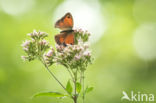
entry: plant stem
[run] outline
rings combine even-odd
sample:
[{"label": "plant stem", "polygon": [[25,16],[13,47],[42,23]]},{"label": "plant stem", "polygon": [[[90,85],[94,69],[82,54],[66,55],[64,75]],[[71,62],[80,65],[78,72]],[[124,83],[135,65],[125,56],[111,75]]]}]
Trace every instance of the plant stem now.
[{"label": "plant stem", "polygon": [[76,90],[77,89],[76,85],[77,81],[77,69],[74,73],[74,99],[73,97],[74,103],[77,103],[77,98],[78,98]]},{"label": "plant stem", "polygon": [[82,77],[83,79],[82,75],[82,71],[80,71],[80,84],[82,84]]},{"label": "plant stem", "polygon": [[83,103],[84,103],[85,96],[84,85],[84,71],[82,71],[82,83],[83,95],[82,99],[83,97]]},{"label": "plant stem", "polygon": [[74,103],[77,103],[77,97],[74,98]]},{"label": "plant stem", "polygon": [[60,85],[70,96],[70,92],[69,94],[68,92],[61,82],[57,79],[57,78],[50,70],[46,64],[43,58],[44,57],[38,59],[43,63],[45,67],[51,75]]},{"label": "plant stem", "polygon": [[69,69],[68,67],[67,69],[74,83],[74,78],[72,73]]}]

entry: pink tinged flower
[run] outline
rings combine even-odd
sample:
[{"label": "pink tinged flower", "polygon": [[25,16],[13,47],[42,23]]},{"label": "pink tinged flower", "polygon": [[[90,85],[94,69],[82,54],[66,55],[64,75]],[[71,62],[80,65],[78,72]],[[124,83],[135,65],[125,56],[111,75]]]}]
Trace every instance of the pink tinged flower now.
[{"label": "pink tinged flower", "polygon": [[38,34],[36,30],[33,30],[33,34],[36,35]]},{"label": "pink tinged flower", "polygon": [[53,52],[55,52],[54,48],[52,47],[50,47]]},{"label": "pink tinged flower", "polygon": [[27,41],[23,42],[22,47],[26,47],[30,44],[30,40],[25,40]]},{"label": "pink tinged flower", "polygon": [[83,55],[86,56],[91,56],[91,52],[88,50],[84,52]]},{"label": "pink tinged flower", "polygon": [[35,42],[35,39],[32,38],[32,42]]},{"label": "pink tinged flower", "polygon": [[83,42],[80,38],[78,41],[78,44],[83,44]]},{"label": "pink tinged flower", "polygon": [[40,35],[45,34],[45,32],[40,32]]},{"label": "pink tinged flower", "polygon": [[25,61],[26,60],[26,56],[21,56],[21,58]]},{"label": "pink tinged flower", "polygon": [[26,34],[29,36],[30,36],[34,35],[31,33]]},{"label": "pink tinged flower", "polygon": [[80,46],[80,50],[83,51],[84,49],[84,47]]},{"label": "pink tinged flower", "polygon": [[56,49],[59,51],[63,50],[63,46],[59,45],[56,44]]},{"label": "pink tinged flower", "polygon": [[77,55],[73,58],[76,60],[80,60],[81,58],[81,56],[79,55]]},{"label": "pink tinged flower", "polygon": [[49,50],[47,54],[46,55],[47,57],[51,57],[53,54],[53,50]]},{"label": "pink tinged flower", "polygon": [[77,50],[75,46],[71,49],[74,51]]},{"label": "pink tinged flower", "polygon": [[28,51],[28,48],[23,48],[24,51]]},{"label": "pink tinged flower", "polygon": [[79,45],[75,45],[75,48],[77,51],[81,50],[81,46]]},{"label": "pink tinged flower", "polygon": [[58,57],[62,57],[66,54],[63,53],[58,53]]},{"label": "pink tinged flower", "polygon": [[58,48],[59,50],[60,46],[56,44],[56,46],[55,44],[57,50]]},{"label": "pink tinged flower", "polygon": [[43,44],[47,44],[49,43],[45,40],[43,40]]},{"label": "pink tinged flower", "polygon": [[43,40],[39,42],[41,43],[39,44],[44,45],[48,45],[49,43],[45,40]]},{"label": "pink tinged flower", "polygon": [[84,48],[86,49],[90,47],[89,46],[88,44],[84,44]]},{"label": "pink tinged flower", "polygon": [[81,29],[78,30],[79,33],[83,33],[83,30]]},{"label": "pink tinged flower", "polygon": [[70,51],[70,49],[69,48],[65,48],[64,51],[65,53],[69,53]]},{"label": "pink tinged flower", "polygon": [[38,34],[39,36],[46,35],[48,35],[44,32],[39,31]]}]

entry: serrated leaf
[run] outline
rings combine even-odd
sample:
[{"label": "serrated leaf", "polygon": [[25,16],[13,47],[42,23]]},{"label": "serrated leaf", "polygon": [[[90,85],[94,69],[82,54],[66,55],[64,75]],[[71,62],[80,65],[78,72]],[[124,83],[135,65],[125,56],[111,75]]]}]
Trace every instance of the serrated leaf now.
[{"label": "serrated leaf", "polygon": [[65,97],[66,95],[56,92],[40,92],[42,93],[38,93],[33,96],[33,98],[36,97],[41,96],[45,96],[58,97]]},{"label": "serrated leaf", "polygon": [[91,87],[87,87],[85,90],[85,94],[90,92],[95,88]]},{"label": "serrated leaf", "polygon": [[70,94],[72,93],[72,87],[70,81],[68,81],[66,87],[67,92]]},{"label": "serrated leaf", "polygon": [[79,94],[81,91],[81,85],[78,81],[76,84],[76,90]]}]

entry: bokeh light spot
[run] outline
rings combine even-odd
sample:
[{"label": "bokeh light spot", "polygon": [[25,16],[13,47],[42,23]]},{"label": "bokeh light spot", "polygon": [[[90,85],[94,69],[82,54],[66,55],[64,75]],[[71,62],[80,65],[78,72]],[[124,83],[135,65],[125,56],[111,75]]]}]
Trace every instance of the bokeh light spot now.
[{"label": "bokeh light spot", "polygon": [[3,11],[7,13],[7,14],[14,15],[18,15],[24,13],[29,10],[31,9],[35,2],[34,0],[0,0],[0,5]]},{"label": "bokeh light spot", "polygon": [[87,30],[92,34],[90,39],[91,43],[95,43],[96,41],[100,39],[100,38],[104,32],[106,28],[106,23],[104,17],[102,15],[100,7],[100,2],[99,4],[98,0],[93,0],[89,2],[85,2],[84,0],[66,0],[66,1],[59,5],[56,9],[54,13],[54,16],[53,21],[55,22],[60,18],[67,12],[71,12],[74,18],[74,28],[82,28],[83,30]]},{"label": "bokeh light spot", "polygon": [[136,51],[140,57],[146,60],[151,60],[156,58],[156,24],[144,24],[140,26],[136,31],[134,37],[134,46],[136,50]]}]

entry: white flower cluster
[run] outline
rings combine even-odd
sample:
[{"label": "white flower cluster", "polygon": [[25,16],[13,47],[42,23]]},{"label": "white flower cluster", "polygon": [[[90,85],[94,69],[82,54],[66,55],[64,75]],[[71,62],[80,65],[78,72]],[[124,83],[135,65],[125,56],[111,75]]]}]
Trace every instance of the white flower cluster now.
[{"label": "white flower cluster", "polygon": [[32,38],[32,39],[36,40],[43,39],[48,36],[48,34],[44,32],[39,31],[38,33],[35,29],[32,33],[30,33],[26,34]]},{"label": "white flower cluster", "polygon": [[79,40],[85,42],[87,42],[89,38],[90,34],[91,35],[88,31],[84,31],[81,29],[76,29],[75,31],[74,29],[75,36],[76,40],[75,38],[75,43],[78,44]]},{"label": "white flower cluster", "polygon": [[[85,42],[84,42],[82,37],[81,37],[78,39],[78,43],[74,45],[67,44],[67,46],[60,45],[56,45],[56,51],[54,51],[53,47],[49,52],[45,54],[45,58],[46,62],[49,66],[53,64],[54,63],[60,64],[68,68],[73,69],[79,69],[86,70],[84,69],[88,66],[89,62],[90,64],[92,59],[91,56],[91,51],[89,49],[89,45]],[[87,33],[84,33],[80,35],[87,35],[87,39],[89,35]],[[78,31],[77,31],[76,33],[83,33]]]},{"label": "white flower cluster", "polygon": [[53,50],[55,49],[51,47],[51,48],[46,54],[46,50],[50,48],[49,44],[44,38],[48,36],[46,33],[42,32],[38,31],[40,32],[33,31],[33,33],[31,33],[27,34],[31,37],[31,40],[26,40],[22,45],[23,49],[27,54],[27,56],[22,56],[23,59],[28,60],[30,61],[35,59],[36,58],[43,58],[48,67],[55,63],[60,64],[68,68],[73,69],[78,69],[85,70],[85,69],[91,61],[92,60],[91,55],[91,51],[89,50],[89,46],[87,43],[88,39],[90,35],[91,34],[86,31],[84,33],[81,29],[79,30],[75,30],[74,32],[76,43],[73,45],[66,44],[68,45],[66,46],[60,45],[56,45],[56,50]]},{"label": "white flower cluster", "polygon": [[24,51],[26,52],[27,56],[22,56],[22,59],[31,61],[32,60],[33,60],[37,57],[41,56],[49,47],[49,43],[45,40],[43,39],[48,36],[46,33],[42,32],[38,31],[40,32],[36,32],[35,29],[33,32],[28,34],[31,38],[31,40],[25,40],[22,45]]}]

